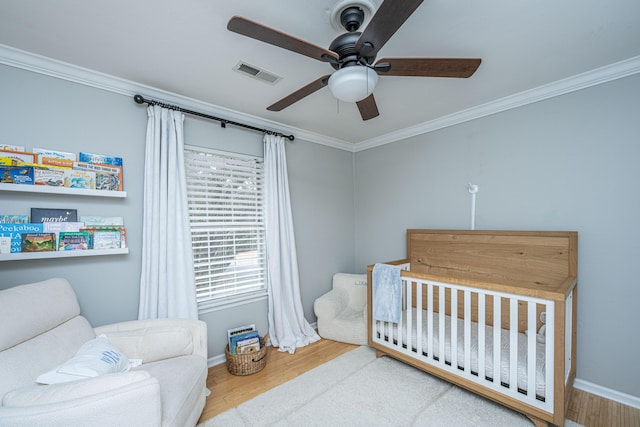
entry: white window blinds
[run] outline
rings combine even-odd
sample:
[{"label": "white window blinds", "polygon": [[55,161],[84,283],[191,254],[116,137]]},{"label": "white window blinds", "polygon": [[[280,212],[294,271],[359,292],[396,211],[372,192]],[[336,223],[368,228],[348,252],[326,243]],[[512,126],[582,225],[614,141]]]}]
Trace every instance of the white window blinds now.
[{"label": "white window blinds", "polygon": [[263,159],[259,158],[210,150],[199,147],[185,146],[188,202],[194,259],[197,301],[200,310],[266,295],[265,272],[265,246],[263,188]]}]

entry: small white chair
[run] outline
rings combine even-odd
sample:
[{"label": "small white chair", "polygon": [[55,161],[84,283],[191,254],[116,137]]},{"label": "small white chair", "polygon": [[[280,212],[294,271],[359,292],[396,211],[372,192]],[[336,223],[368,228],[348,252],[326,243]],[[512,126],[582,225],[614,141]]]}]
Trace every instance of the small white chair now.
[{"label": "small white chair", "polygon": [[333,277],[333,289],[314,301],[314,311],[317,317],[318,334],[323,338],[359,345],[367,345],[367,315],[366,311],[367,297],[367,278],[366,274],[335,273]]}]

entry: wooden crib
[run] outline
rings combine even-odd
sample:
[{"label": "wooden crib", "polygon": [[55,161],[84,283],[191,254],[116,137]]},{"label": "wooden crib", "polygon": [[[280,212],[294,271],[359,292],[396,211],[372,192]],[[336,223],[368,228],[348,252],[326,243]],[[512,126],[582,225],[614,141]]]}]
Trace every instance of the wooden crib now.
[{"label": "wooden crib", "polygon": [[399,323],[373,319],[374,296],[372,276],[374,265],[368,267],[368,343],[381,355],[388,355],[502,404],[528,416],[536,426],[564,425],[566,402],[575,377],[576,356],[577,274],[577,232],[513,231],[407,230],[407,259],[383,263],[401,267],[402,299],[402,315]]}]

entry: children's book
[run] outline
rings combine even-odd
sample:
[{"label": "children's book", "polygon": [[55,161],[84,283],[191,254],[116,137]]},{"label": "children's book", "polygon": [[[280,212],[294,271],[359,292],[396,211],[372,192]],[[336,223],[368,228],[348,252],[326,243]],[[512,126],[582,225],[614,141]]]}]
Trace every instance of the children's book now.
[{"label": "children's book", "polygon": [[78,161],[82,162],[86,162],[90,163],[106,165],[123,166],[123,158],[119,157],[108,155],[80,152]]},{"label": "children's book", "polygon": [[0,214],[0,223],[9,224],[21,224],[28,223],[29,221],[29,215],[4,215]]},{"label": "children's book", "polygon": [[22,248],[22,239],[21,235],[24,233],[43,233],[43,224],[39,223],[0,223],[0,237],[9,238],[11,241],[11,247],[10,252],[13,253],[21,252]]},{"label": "children's book", "polygon": [[95,186],[97,190],[119,191],[123,191],[122,166],[111,165],[82,162],[74,162],[73,168],[77,170],[91,171],[95,173]]},{"label": "children's book", "polygon": [[77,222],[77,209],[61,209],[39,208],[31,208],[31,220],[33,223],[52,222]]},{"label": "children's book", "polygon": [[88,234],[84,232],[60,232],[58,240],[58,251],[75,250],[89,250],[88,239]]},{"label": "children's book", "polygon": [[34,174],[33,167],[27,166],[6,166],[2,165],[0,168],[0,183],[22,184],[33,185],[34,183]]},{"label": "children's book", "polygon": [[255,331],[255,324],[251,324],[249,325],[245,325],[235,328],[229,329],[227,334],[228,336],[229,351],[233,354],[235,354],[235,348],[234,346],[236,338],[232,344],[232,337],[245,333]]},{"label": "children's book", "polygon": [[63,159],[74,161],[76,160],[76,154],[74,153],[46,149],[40,148],[33,148],[32,152],[38,155],[39,158],[45,157]]},{"label": "children's book", "polygon": [[259,343],[259,339],[260,339],[258,331],[250,331],[230,336],[230,352],[233,354],[237,354],[242,353],[243,347],[248,346],[253,346],[257,342]]},{"label": "children's book", "polygon": [[56,238],[54,233],[25,233],[21,234],[22,252],[35,252],[56,251]]}]

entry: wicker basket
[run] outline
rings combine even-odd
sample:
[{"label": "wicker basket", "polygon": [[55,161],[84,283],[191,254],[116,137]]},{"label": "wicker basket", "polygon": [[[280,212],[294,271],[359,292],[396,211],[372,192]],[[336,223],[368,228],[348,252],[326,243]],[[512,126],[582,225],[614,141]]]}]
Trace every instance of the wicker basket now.
[{"label": "wicker basket", "polygon": [[268,333],[260,339],[260,349],[255,352],[240,354],[234,354],[230,353],[228,344],[226,345],[225,350],[227,368],[230,373],[234,375],[248,375],[256,373],[263,369],[266,364]]}]

